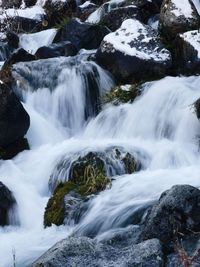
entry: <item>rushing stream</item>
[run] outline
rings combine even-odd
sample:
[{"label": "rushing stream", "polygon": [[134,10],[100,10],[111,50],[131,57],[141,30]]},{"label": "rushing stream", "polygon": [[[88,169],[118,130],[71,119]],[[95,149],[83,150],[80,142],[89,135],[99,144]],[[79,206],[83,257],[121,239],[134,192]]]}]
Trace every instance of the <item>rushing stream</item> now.
[{"label": "rushing stream", "polygon": [[[32,150],[21,153],[12,160],[0,162],[1,181],[13,192],[18,204],[15,214],[11,214],[11,221],[16,225],[0,228],[0,267],[11,267],[13,260],[13,254],[16,254],[17,267],[23,267],[30,263],[56,242],[66,237],[74,231],[79,235],[89,234],[92,230],[95,235],[102,234],[127,225],[127,220],[140,208],[158,198],[161,192],[175,184],[183,184],[200,185],[199,175],[200,171],[199,142],[200,124],[195,115],[192,104],[200,97],[200,77],[178,78],[167,77],[159,81],[148,83],[143,87],[142,95],[136,99],[134,103],[115,106],[109,104],[102,106],[99,100],[113,85],[112,78],[103,70],[91,61],[86,61],[85,56],[80,56],[76,59],[66,58],[44,60],[14,65],[14,75],[17,81],[16,91],[24,101],[24,105],[31,118],[31,126],[27,135]],[[112,186],[92,199],[89,208],[80,223],[76,226],[71,225],[58,227],[43,228],[43,218],[45,206],[50,195],[49,188],[49,179],[53,172],[56,165],[61,157],[72,158],[90,151],[99,151],[104,152],[108,147],[120,146],[138,156],[143,166],[142,170],[134,174],[117,176],[113,182]]]}]

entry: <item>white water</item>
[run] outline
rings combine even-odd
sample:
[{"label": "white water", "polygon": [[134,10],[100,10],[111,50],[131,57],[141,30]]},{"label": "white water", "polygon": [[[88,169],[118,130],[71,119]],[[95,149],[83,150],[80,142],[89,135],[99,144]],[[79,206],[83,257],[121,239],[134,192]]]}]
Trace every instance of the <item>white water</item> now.
[{"label": "white water", "polygon": [[[107,105],[97,117],[92,119],[95,113],[90,110],[92,103],[87,99],[88,85],[83,78],[86,72],[96,77],[100,95],[112,85],[110,77],[101,69],[94,64],[82,61],[71,65],[63,59],[54,59],[31,64],[26,63],[15,67],[15,73],[21,89],[26,91],[21,95],[25,101],[25,106],[31,118],[31,126],[27,136],[31,146],[31,150],[22,153],[12,160],[0,162],[1,181],[13,192],[18,204],[19,227],[13,227],[0,228],[0,267],[12,267],[12,250],[15,249],[16,255],[17,267],[23,267],[34,260],[57,241],[68,236],[74,229],[78,235],[89,234],[93,228],[96,235],[125,225],[128,217],[141,207],[158,198],[161,192],[175,184],[187,183],[196,186],[200,185],[199,175],[200,169],[199,144],[200,124],[195,115],[192,105],[194,101],[200,97],[200,77],[180,78],[168,78],[146,85],[142,95],[132,104],[126,104],[115,107]],[[143,170],[134,174],[115,177],[112,187],[100,194],[91,201],[89,209],[80,223],[75,227],[60,226],[43,229],[43,216],[46,203],[49,197],[48,184],[50,176],[62,156],[67,156],[88,151],[103,151],[110,146],[120,146],[131,152],[140,151],[142,156],[147,155]],[[88,116],[83,115],[86,106],[89,108]],[[95,83],[91,83],[93,90]]]}]

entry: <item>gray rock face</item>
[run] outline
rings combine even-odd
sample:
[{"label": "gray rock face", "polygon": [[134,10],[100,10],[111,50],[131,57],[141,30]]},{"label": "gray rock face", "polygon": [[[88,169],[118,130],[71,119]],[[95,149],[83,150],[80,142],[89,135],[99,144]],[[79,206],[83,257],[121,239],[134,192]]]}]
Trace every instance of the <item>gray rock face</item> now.
[{"label": "gray rock face", "polygon": [[189,30],[199,29],[198,28],[200,19],[195,7],[191,1],[189,0],[165,0],[162,5],[160,15],[160,22],[161,30],[165,36],[166,37],[173,38],[179,33],[185,32]]},{"label": "gray rock face", "polygon": [[117,80],[124,82],[134,82],[143,79],[149,79],[157,78],[165,74],[171,65],[171,55],[169,51],[164,48],[158,35],[151,27],[143,24],[137,20],[133,19],[128,19],[123,22],[120,28],[116,31],[105,36],[102,42],[100,47],[97,51],[96,56],[97,62],[112,73]]},{"label": "gray rock face", "polygon": [[156,238],[160,239],[164,243],[166,247],[170,246],[171,242],[175,241],[178,236],[178,233],[191,234],[192,231],[198,232],[200,229],[200,190],[196,188],[189,185],[178,185],[173,187],[169,190],[165,191],[161,196],[158,202],[152,209],[147,216],[145,226],[140,238],[144,240],[152,238]]},{"label": "gray rock face", "polygon": [[139,244],[130,246],[123,249],[116,249],[111,246],[99,243],[94,240],[87,238],[83,237],[79,238],[74,238],[70,237],[72,238],[65,239],[61,241],[56,244],[31,265],[31,267],[72,267],[76,266],[85,267],[129,267],[159,267],[163,266],[163,258],[162,247],[159,240],[155,239],[150,240],[143,242]]}]

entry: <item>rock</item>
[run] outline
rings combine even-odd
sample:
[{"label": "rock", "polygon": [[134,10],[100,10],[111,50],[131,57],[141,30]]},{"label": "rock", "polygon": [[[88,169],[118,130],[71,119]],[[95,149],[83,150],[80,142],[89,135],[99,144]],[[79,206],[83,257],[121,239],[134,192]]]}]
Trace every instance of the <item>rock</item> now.
[{"label": "rock", "polygon": [[22,3],[22,0],[2,0],[1,3],[2,7],[5,8],[19,8]]},{"label": "rock", "polygon": [[100,24],[106,26],[112,31],[114,31],[118,29],[121,25],[123,21],[130,18],[134,18],[140,21],[142,21],[142,13],[140,9],[138,7],[134,6],[127,6],[125,7],[121,7],[113,9],[109,12],[104,15],[100,21]]},{"label": "rock", "polygon": [[111,147],[101,152],[89,152],[83,156],[73,155],[73,156],[61,158],[54,170],[50,178],[49,185],[50,190],[53,192],[55,188],[59,182],[65,182],[69,180],[73,182],[78,183],[83,180],[87,170],[92,168],[95,172],[101,174],[101,176],[105,176],[111,177],[115,175],[120,175],[128,173],[129,174],[134,172],[138,170],[141,166],[137,159],[137,155],[133,155],[126,151],[121,147]]},{"label": "rock", "polygon": [[44,46],[39,48],[36,52],[35,55],[37,58],[37,59],[41,59],[57,57],[62,56],[74,56],[77,54],[77,50],[75,46],[68,41],[63,41],[63,42],[52,44],[48,46]]},{"label": "rock", "polygon": [[24,0],[25,6],[28,7],[34,6],[37,2],[37,0]]},{"label": "rock", "polygon": [[106,27],[98,25],[94,25],[89,23],[83,23],[81,22],[77,19],[72,19],[71,21],[64,26],[64,28],[60,29],[57,34],[54,40],[54,42],[67,41],[69,41],[79,50],[83,48],[86,49],[94,49],[98,48],[104,36],[109,33],[109,31]]},{"label": "rock", "polygon": [[177,34],[185,32],[191,30],[195,30],[199,28],[199,24],[200,20],[199,16],[191,0],[181,0],[183,1],[175,0],[165,0],[162,5],[160,15],[160,27],[164,37],[170,40],[174,38]]},{"label": "rock", "polygon": [[48,26],[44,23],[46,18],[44,17],[39,18],[41,19],[33,19],[24,17],[16,16],[11,18],[10,19],[9,28],[8,30],[18,33],[33,33],[46,29],[46,26]]},{"label": "rock", "polygon": [[7,44],[3,42],[0,42],[0,61],[4,61],[8,59],[13,51],[13,48],[11,47]]},{"label": "rock", "polygon": [[7,31],[6,36],[8,45],[11,47],[15,48],[16,50],[19,46],[19,39],[18,35],[14,32],[10,31]]},{"label": "rock", "polygon": [[136,98],[138,96],[141,94],[141,88],[140,84],[136,84],[138,83],[131,85],[126,85],[116,86],[111,89],[104,97],[104,101],[107,103],[111,103],[115,105],[118,105],[122,103],[133,102]]},{"label": "rock", "polygon": [[144,240],[153,238],[157,238],[161,240],[164,244],[167,250],[174,246],[174,242],[179,238],[180,233],[181,238],[194,232],[200,232],[200,190],[196,188],[189,185],[176,185],[162,194],[158,202],[149,212],[145,220],[145,225],[141,235],[141,239]]},{"label": "rock", "polygon": [[194,106],[195,112],[198,119],[200,120],[200,97],[196,102],[195,100]]},{"label": "rock", "polygon": [[189,75],[199,74],[200,72],[200,34],[198,30],[193,30],[195,31],[191,31],[180,34],[176,40],[175,51],[176,56],[176,60],[175,61],[179,63],[180,72]]},{"label": "rock", "polygon": [[29,146],[28,141],[26,138],[22,138],[6,146],[2,147],[0,147],[0,159],[6,160],[11,159],[17,155],[19,153],[25,150],[29,150]]},{"label": "rock", "polygon": [[23,62],[32,61],[36,59],[35,56],[34,56],[30,54],[25,50],[22,48],[18,48],[20,49],[15,50],[13,54],[10,57],[5,63],[5,65],[11,65],[15,64],[19,62]]},{"label": "rock", "polygon": [[30,120],[29,116],[16,96],[11,90],[11,89],[1,82],[0,87],[0,130],[1,128],[0,135],[0,147],[4,148],[17,141],[24,137],[28,129],[30,124]]},{"label": "rock", "polygon": [[149,26],[145,25],[138,21],[134,19],[128,19],[122,23],[121,27],[115,32],[109,34],[105,36],[102,42],[100,47],[97,51],[96,55],[96,59],[99,64],[110,71],[115,77],[118,81],[128,83],[126,82],[130,82],[134,83],[140,80],[157,78],[162,76],[166,74],[171,65],[171,55],[169,51],[163,47],[160,39],[155,31]]},{"label": "rock", "polygon": [[61,241],[56,244],[45,253],[37,260],[30,267],[45,267],[49,266],[54,267],[71,267],[76,266],[87,267],[112,267],[117,266],[121,267],[125,266],[140,267],[161,267],[164,263],[163,258],[162,247],[159,240],[154,239],[146,241],[137,245],[133,245],[122,249],[118,249],[108,245],[102,244],[101,243],[89,238],[83,237],[77,238],[71,237]]},{"label": "rock", "polygon": [[78,19],[79,17],[81,21],[85,21],[89,16],[91,14],[97,10],[98,8],[98,6],[91,2],[86,1],[86,2],[79,6],[78,5],[77,12],[76,12]]},{"label": "rock", "polygon": [[48,25],[51,27],[55,26],[57,23],[57,26],[62,25],[63,21],[64,20],[71,18],[74,14],[76,10],[77,5],[75,0],[68,0],[64,1],[60,0],[47,0],[44,5],[44,8],[47,15]]},{"label": "rock", "polygon": [[13,207],[16,203],[16,202],[10,190],[1,182],[0,183],[0,225],[2,226],[9,225],[9,212]]},{"label": "rock", "polygon": [[79,221],[82,214],[82,211],[84,211],[84,201],[87,199],[74,191],[79,190],[79,189],[74,183],[70,182],[65,182],[67,183],[62,184],[64,183],[59,184],[55,190],[53,195],[49,200],[45,209],[44,220],[44,225],[45,227],[50,226],[53,224],[58,225],[60,225],[64,223],[67,224],[77,224]]}]

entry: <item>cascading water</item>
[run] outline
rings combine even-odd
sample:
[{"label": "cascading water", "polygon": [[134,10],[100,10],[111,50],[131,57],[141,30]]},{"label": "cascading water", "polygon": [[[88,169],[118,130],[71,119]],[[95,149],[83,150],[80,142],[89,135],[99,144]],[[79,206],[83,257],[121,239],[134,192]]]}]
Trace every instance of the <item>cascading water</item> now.
[{"label": "cascading water", "polygon": [[[16,254],[17,267],[23,267],[30,263],[56,242],[74,232],[78,235],[95,235],[104,234],[108,235],[115,229],[126,226],[131,222],[137,224],[134,220],[134,214],[159,197],[160,193],[174,184],[188,183],[196,186],[200,186],[199,177],[200,166],[199,149],[199,141],[200,125],[194,113],[192,105],[200,96],[200,89],[198,85],[200,81],[200,77],[180,78],[174,78],[168,77],[159,81],[146,84],[143,88],[142,95],[136,99],[133,104],[125,104],[117,106],[105,105],[99,115],[97,115],[100,109],[99,96],[111,87],[113,83],[109,75],[94,63],[85,61],[82,57],[74,59],[52,59],[20,64],[14,67],[14,76],[16,80],[16,92],[21,96],[25,103],[24,105],[31,118],[31,126],[27,136],[32,150],[23,152],[12,160],[0,162],[1,181],[12,191],[17,201],[20,226],[11,226],[0,229],[0,266],[5,267],[12,266],[12,253]],[[103,153],[110,147],[121,147],[126,151],[137,155],[143,166],[142,170],[133,174],[127,175],[114,176],[112,186],[92,199],[87,210],[79,224],[74,226],[53,226],[49,228],[43,229],[43,216],[46,203],[50,195],[49,190],[49,180],[61,158],[70,160],[89,151],[95,151]],[[107,154],[108,157],[112,158],[112,154]]]}]

